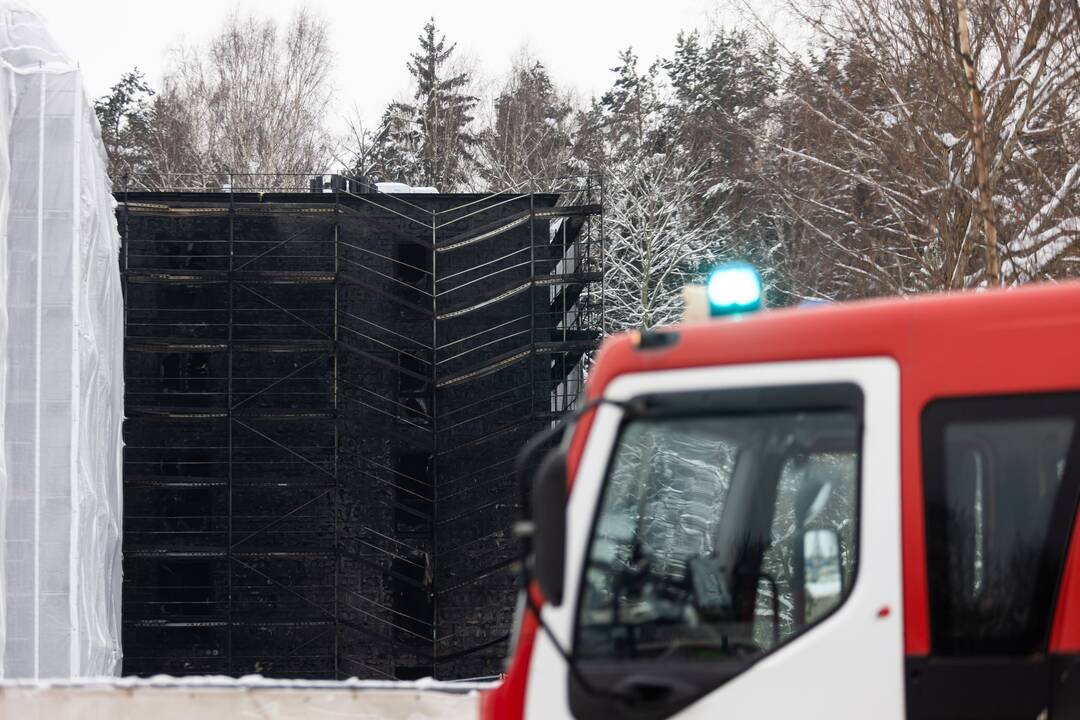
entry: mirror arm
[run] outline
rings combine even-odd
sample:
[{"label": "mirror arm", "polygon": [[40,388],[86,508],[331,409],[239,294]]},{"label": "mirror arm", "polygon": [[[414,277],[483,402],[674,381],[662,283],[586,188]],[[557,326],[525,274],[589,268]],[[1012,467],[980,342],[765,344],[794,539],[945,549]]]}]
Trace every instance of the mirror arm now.
[{"label": "mirror arm", "polygon": [[[600,397],[585,403],[579,408],[560,417],[552,426],[541,431],[528,440],[518,453],[515,462],[514,473],[519,485],[520,501],[522,512],[528,507],[531,474],[529,465],[532,458],[552,440],[560,435],[571,425],[586,413],[602,405],[612,405],[626,410],[632,408],[629,403]],[[515,526],[518,536],[526,542],[523,554],[527,555],[531,547],[531,540],[533,525],[530,518],[525,518],[522,522]]]},{"label": "mirror arm", "polygon": [[[571,654],[560,643],[542,616],[541,609],[535,600],[531,590],[534,580],[531,564],[532,542],[535,532],[535,521],[529,515],[515,524],[515,533],[523,542],[521,565],[521,577],[527,610],[532,613],[538,624],[583,690],[591,695],[619,699],[620,695],[599,689],[586,679]],[[609,404],[627,410],[631,408],[630,404],[600,397],[586,403],[576,410],[561,417],[552,425],[531,438],[518,453],[514,469],[521,495],[521,506],[523,511],[528,507],[531,473],[530,462],[537,453],[586,413],[604,404]]]}]

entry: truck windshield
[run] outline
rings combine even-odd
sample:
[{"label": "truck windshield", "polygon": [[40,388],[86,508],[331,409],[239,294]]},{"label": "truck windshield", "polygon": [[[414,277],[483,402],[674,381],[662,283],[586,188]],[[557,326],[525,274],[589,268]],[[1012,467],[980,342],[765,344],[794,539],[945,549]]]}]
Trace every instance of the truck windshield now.
[{"label": "truck windshield", "polygon": [[575,637],[575,655],[581,659],[744,658],[762,654],[823,616],[842,602],[853,582],[857,553],[859,421],[853,411],[824,410],[717,416],[681,416],[637,419],[624,424],[610,465],[589,551]]}]

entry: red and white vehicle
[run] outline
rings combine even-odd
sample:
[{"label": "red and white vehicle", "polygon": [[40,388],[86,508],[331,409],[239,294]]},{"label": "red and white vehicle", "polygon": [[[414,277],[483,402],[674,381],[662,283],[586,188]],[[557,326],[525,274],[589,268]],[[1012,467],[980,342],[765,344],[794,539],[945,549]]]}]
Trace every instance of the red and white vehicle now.
[{"label": "red and white vehicle", "polygon": [[608,339],[590,373],[587,405],[558,447],[544,458],[533,485],[533,577],[505,681],[480,699],[483,718],[862,718],[880,720],[947,718],[1080,718],[1080,533],[1075,532],[1080,484],[1080,283],[1012,290],[771,311],[740,319],[697,323]]}]

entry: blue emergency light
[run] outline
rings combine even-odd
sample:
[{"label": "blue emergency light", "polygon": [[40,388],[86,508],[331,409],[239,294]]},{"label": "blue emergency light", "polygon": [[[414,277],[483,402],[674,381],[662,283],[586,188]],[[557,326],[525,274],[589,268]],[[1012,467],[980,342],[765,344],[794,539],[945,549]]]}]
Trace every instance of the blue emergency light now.
[{"label": "blue emergency light", "polygon": [[705,288],[711,316],[722,316],[753,312],[761,309],[763,302],[763,289],[760,276],[753,266],[744,262],[734,262],[717,267],[710,274]]}]

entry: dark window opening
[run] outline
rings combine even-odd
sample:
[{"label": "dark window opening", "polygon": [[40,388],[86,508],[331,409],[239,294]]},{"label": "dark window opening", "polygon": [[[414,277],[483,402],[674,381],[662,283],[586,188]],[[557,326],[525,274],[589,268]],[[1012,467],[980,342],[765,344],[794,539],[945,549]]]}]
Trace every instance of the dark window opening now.
[{"label": "dark window opening", "polygon": [[161,386],[164,392],[182,392],[184,383],[182,373],[183,361],[182,354],[176,353],[170,353],[161,355],[159,367],[161,382]]},{"label": "dark window opening", "polygon": [[172,489],[162,493],[159,501],[162,515],[162,530],[170,532],[211,532],[214,514],[212,488],[184,488],[182,489]]},{"label": "dark window opening", "polygon": [[398,365],[403,370],[399,374],[399,394],[403,395],[414,396],[418,394],[427,394],[429,386],[428,377],[430,373],[422,358],[410,353],[398,352]]},{"label": "dark window opening", "polygon": [[398,279],[410,285],[426,289],[430,266],[430,250],[418,244],[407,242],[397,243],[395,255],[395,274]]},{"label": "dark window opening", "polygon": [[188,353],[186,356],[186,362],[183,369],[185,378],[189,380],[188,389],[192,391],[205,391],[204,382],[209,375],[209,353]]},{"label": "dark window opening", "polygon": [[396,532],[404,535],[413,534],[421,534],[426,535],[430,533],[432,520],[431,483],[431,461],[428,455],[413,453],[406,453],[398,456],[396,464],[395,483],[395,499],[394,522]]},{"label": "dark window opening", "polygon": [[392,584],[394,616],[392,620],[395,637],[399,641],[423,644],[431,640],[434,620],[434,607],[430,590],[430,569],[426,553],[414,552],[407,557],[403,557],[393,560],[393,580]]},{"label": "dark window opening", "polygon": [[193,394],[205,394],[207,390],[207,380],[209,376],[209,353],[168,353],[162,355],[159,365],[159,371],[162,389],[166,392]]}]

